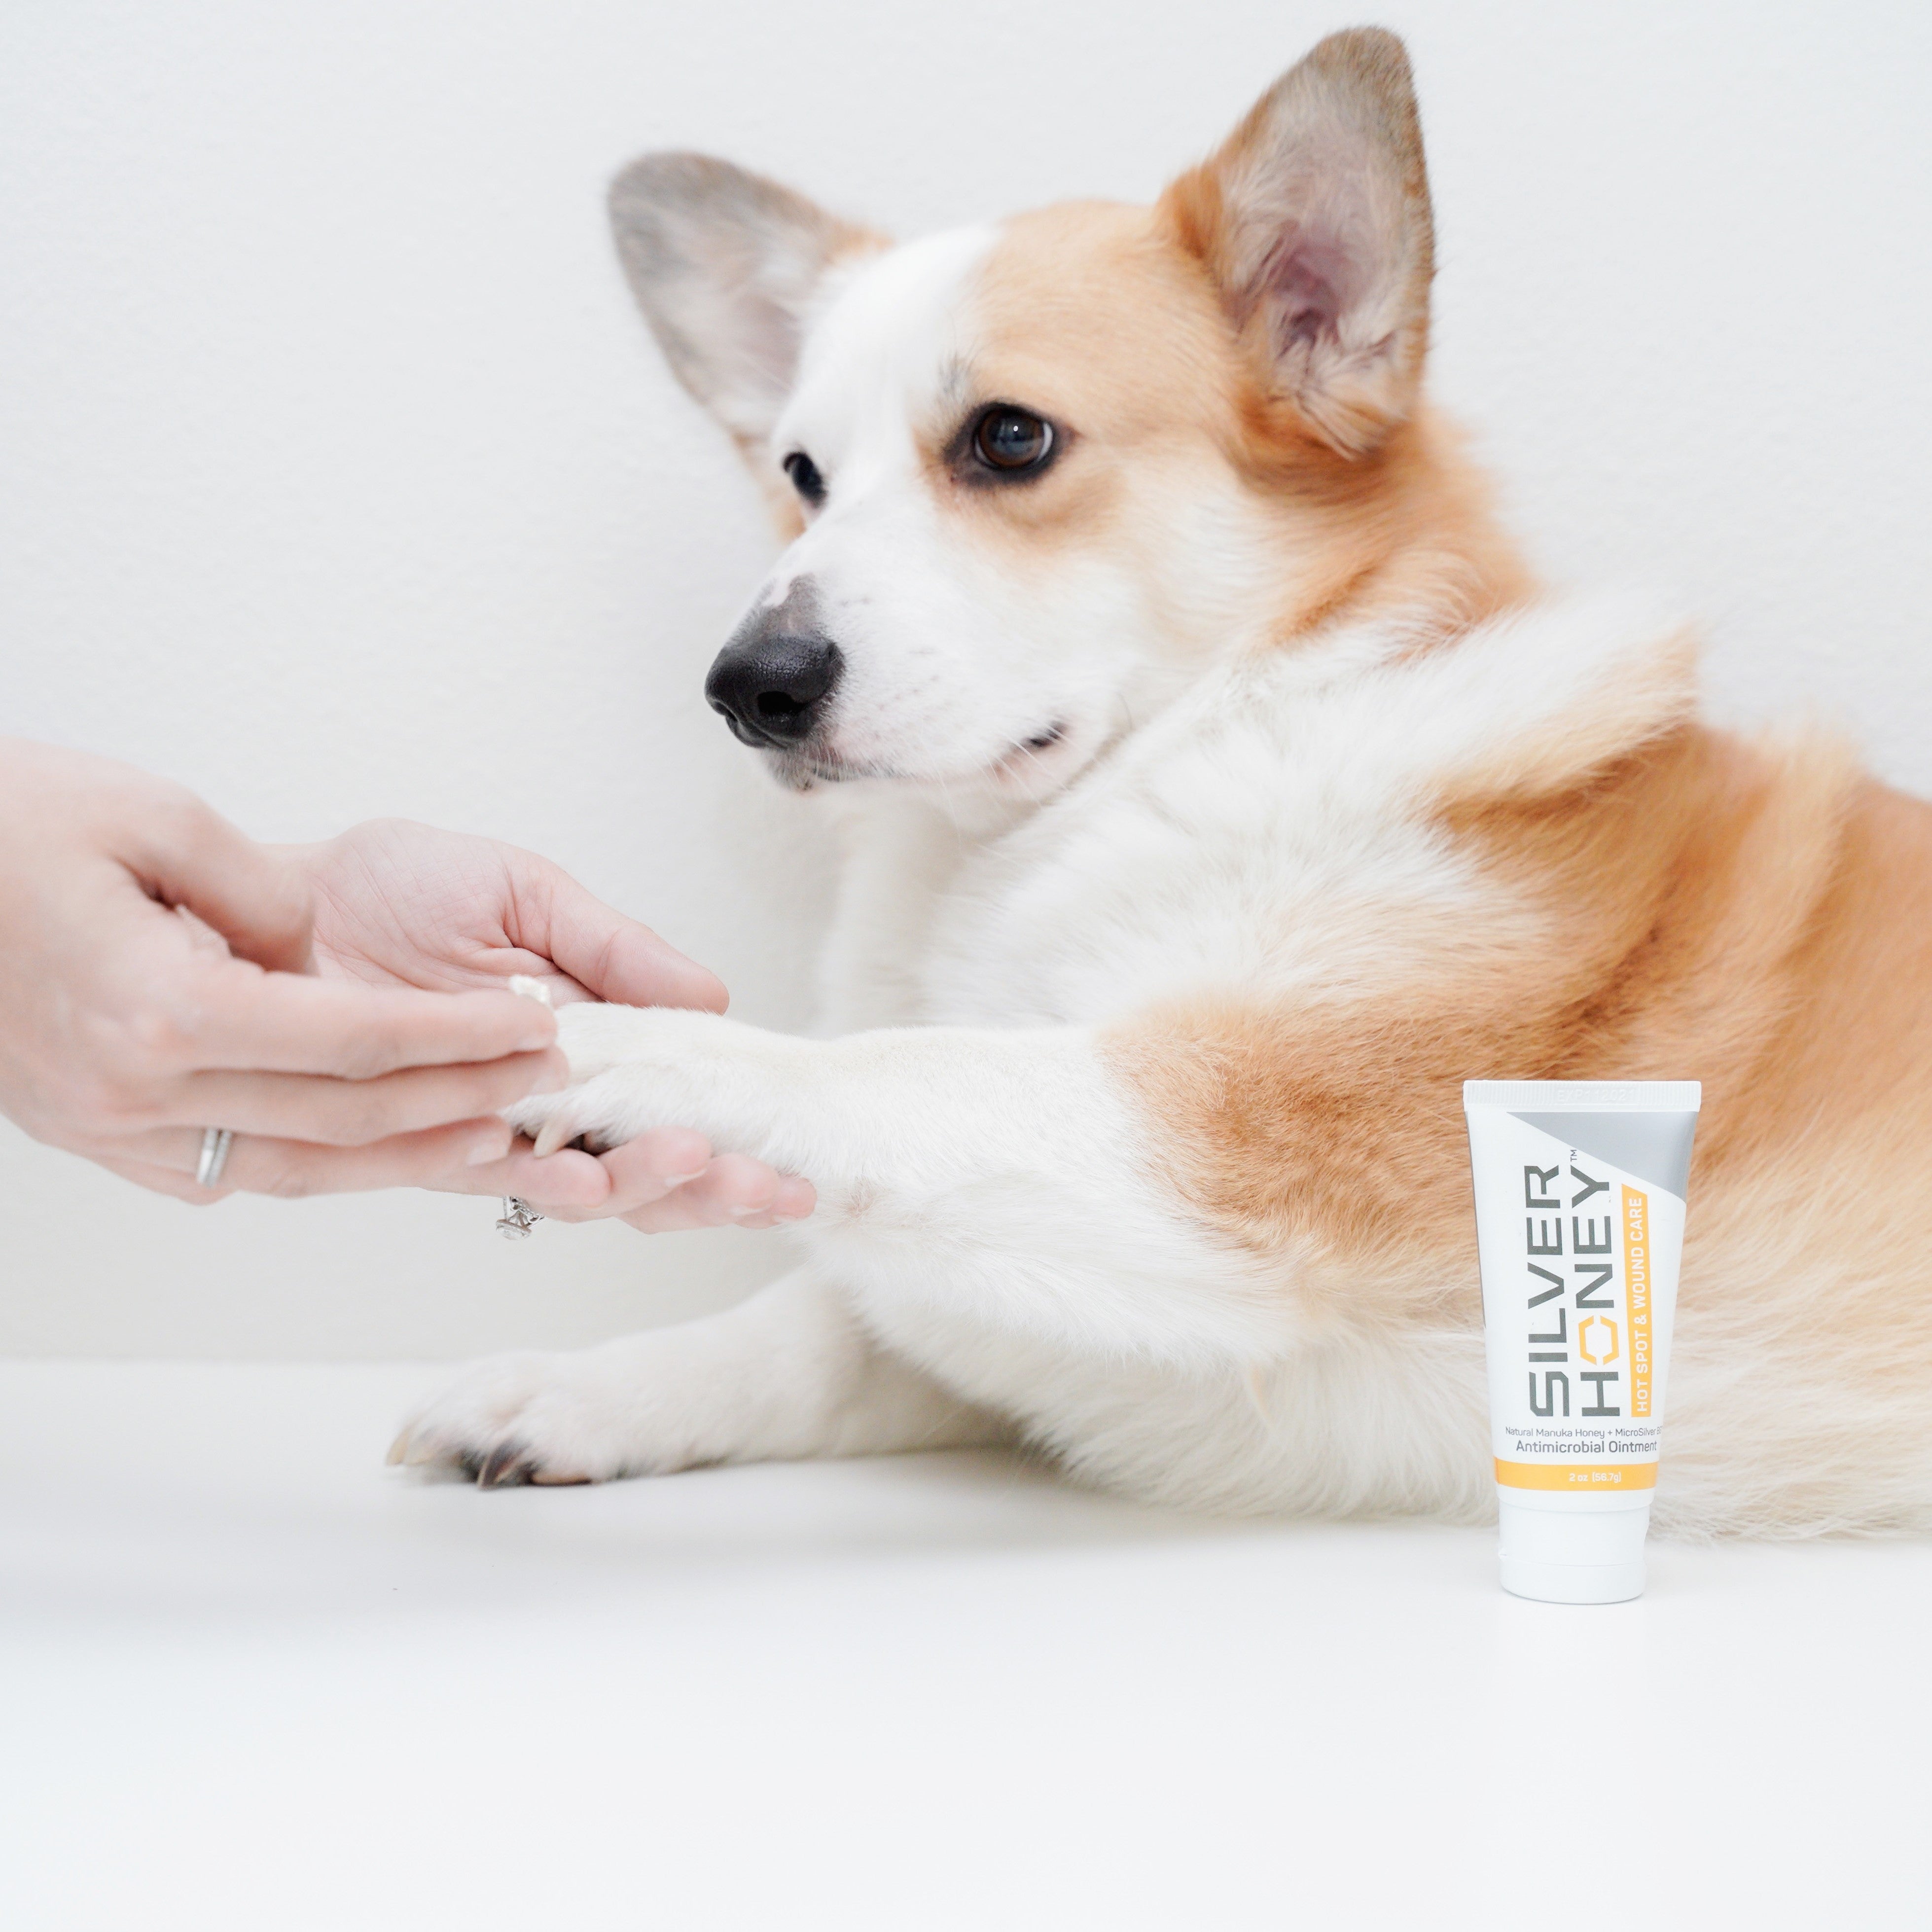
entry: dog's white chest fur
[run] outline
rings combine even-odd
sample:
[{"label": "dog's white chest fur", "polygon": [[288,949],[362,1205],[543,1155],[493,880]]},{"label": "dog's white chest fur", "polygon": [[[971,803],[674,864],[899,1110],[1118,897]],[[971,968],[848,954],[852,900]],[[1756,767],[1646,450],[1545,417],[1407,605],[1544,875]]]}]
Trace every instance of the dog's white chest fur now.
[{"label": "dog's white chest fur", "polygon": [[1512,916],[1501,895],[1432,824],[1426,796],[1500,737],[1534,731],[1539,706],[1555,714],[1628,655],[1632,632],[1615,614],[1582,608],[1477,633],[1442,662],[1406,662],[1399,635],[1369,629],[1335,635],[1292,658],[1223,666],[1045,806],[1016,808],[1005,821],[964,830],[938,806],[892,790],[834,802],[845,816],[848,867],[826,960],[826,1030],[902,1024],[973,1025],[1098,1024],[1159,1000],[1229,989],[1245,998],[1364,1000],[1423,970],[1420,955],[1466,935],[1472,916]]}]

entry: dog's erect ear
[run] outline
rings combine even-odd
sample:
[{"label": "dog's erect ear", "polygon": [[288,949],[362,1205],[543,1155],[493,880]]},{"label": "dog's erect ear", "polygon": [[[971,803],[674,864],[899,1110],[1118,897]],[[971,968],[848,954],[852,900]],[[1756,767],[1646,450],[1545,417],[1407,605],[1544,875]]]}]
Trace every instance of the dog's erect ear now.
[{"label": "dog's erect ear", "polygon": [[1274,84],[1215,156],[1171,185],[1161,205],[1176,239],[1205,266],[1271,397],[1291,403],[1312,431],[1339,452],[1353,457],[1371,450],[1413,405],[1426,349],[1433,234],[1423,149],[1408,62],[1400,40],[1381,29],[1358,29],[1332,35]]},{"label": "dog's erect ear", "polygon": [[806,312],[826,269],[842,256],[883,245],[882,238],[840,220],[790,190],[722,160],[691,153],[663,153],[644,156],[625,168],[612,184],[608,202],[618,250],[632,290],[673,370],[687,390],[712,412],[747,451],[768,437],[793,382]]}]

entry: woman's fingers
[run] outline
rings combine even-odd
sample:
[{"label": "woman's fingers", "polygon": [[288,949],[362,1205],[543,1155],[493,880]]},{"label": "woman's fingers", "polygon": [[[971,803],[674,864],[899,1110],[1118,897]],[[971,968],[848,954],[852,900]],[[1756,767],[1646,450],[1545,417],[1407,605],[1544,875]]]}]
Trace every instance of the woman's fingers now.
[{"label": "woman's fingers", "polygon": [[516,1196],[548,1217],[574,1220],[597,1218],[610,1190],[608,1178],[596,1156],[569,1148],[538,1161],[527,1139],[514,1139],[505,1156],[483,1165],[451,1170],[427,1184],[440,1191],[482,1196]]},{"label": "woman's fingers", "polygon": [[675,1006],[723,1012],[729,997],[718,976],[678,951],[646,927],[605,905],[560,868],[531,853],[505,848],[513,880],[514,937],[519,944],[549,959],[598,999],[626,1004]]},{"label": "woman's fingers", "polygon": [[638,1208],[660,1201],[700,1178],[713,1162],[711,1146],[705,1136],[690,1129],[664,1128],[650,1131],[598,1156],[609,1180],[611,1192],[604,1210],[606,1214],[622,1216]]},{"label": "woman's fingers", "polygon": [[518,1054],[485,1064],[413,1067],[372,1079],[340,1080],[296,1074],[214,1071],[193,1073],[172,1084],[163,1102],[164,1125],[228,1128],[237,1133],[338,1147],[358,1147],[491,1114],[531,1094],[560,1091],[568,1082],[568,1065],[560,1050]]},{"label": "woman's fingers", "polygon": [[706,1169],[711,1160],[710,1147],[703,1136],[688,1129],[653,1130],[599,1157],[568,1148],[539,1159],[528,1140],[519,1141],[507,1160],[447,1178],[442,1185],[454,1191],[515,1196],[550,1218],[573,1222],[610,1218],[662,1198]]},{"label": "woman's fingers", "polygon": [[643,1204],[620,1217],[643,1232],[656,1232],[729,1225],[765,1228],[804,1218],[814,1210],[816,1196],[808,1182],[784,1175],[742,1155],[728,1154],[714,1160],[704,1173],[659,1201]]},{"label": "woman's fingers", "polygon": [[818,1199],[812,1184],[799,1176],[784,1176],[764,1216],[753,1216],[743,1218],[741,1225],[751,1228],[788,1225],[810,1217],[815,1211]]},{"label": "woman's fingers", "polygon": [[570,1222],[619,1217],[644,1232],[660,1232],[729,1225],[764,1228],[800,1220],[813,1212],[816,1197],[808,1182],[784,1175],[742,1155],[714,1157],[704,1136],[686,1128],[651,1130],[598,1157],[569,1148],[539,1159],[524,1140],[504,1160],[448,1174],[432,1184],[448,1191],[518,1196],[548,1218]]},{"label": "woman's fingers", "polygon": [[[692,1130],[665,1129],[650,1132],[599,1157],[610,1184],[608,1195],[592,1209],[545,1210],[562,1220],[619,1218],[645,1232],[670,1232],[729,1225],[766,1228],[809,1214],[816,1200],[809,1185],[740,1154],[711,1157],[708,1143]],[[538,1195],[512,1189],[534,1208],[542,1205]],[[540,1174],[557,1156],[529,1162]]]},{"label": "woman's fingers", "polygon": [[202,1188],[194,1180],[203,1139],[201,1132],[170,1127],[76,1150],[140,1185],[194,1203],[207,1204],[237,1192],[292,1197],[425,1184],[470,1162],[486,1162],[501,1158],[513,1136],[506,1123],[494,1118],[469,1120],[356,1147],[331,1147],[262,1136],[238,1135],[232,1142],[217,1188]]},{"label": "woman's fingers", "polygon": [[400,1070],[488,1062],[548,1048],[555,1039],[554,1017],[538,1003],[502,992],[434,992],[252,970],[244,964],[225,961],[210,969],[208,985],[196,988],[177,1023],[186,1036],[181,1046],[200,1068],[257,1070],[366,1082]]}]

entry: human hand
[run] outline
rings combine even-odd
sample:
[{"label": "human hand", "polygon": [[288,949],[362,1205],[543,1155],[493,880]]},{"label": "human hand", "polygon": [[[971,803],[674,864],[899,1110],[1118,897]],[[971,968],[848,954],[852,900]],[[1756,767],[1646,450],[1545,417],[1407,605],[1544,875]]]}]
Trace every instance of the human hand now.
[{"label": "human hand", "polygon": [[[368,823],[324,844],[291,851],[313,892],[314,958],[321,974],[376,985],[461,990],[500,986],[514,974],[538,978],[558,1004],[592,998],[630,1005],[724,1009],[727,994],[720,981],[639,924],[615,913],[550,862],[512,846],[396,820]],[[816,1198],[808,1184],[739,1155],[715,1156],[703,1136],[685,1129],[656,1130],[599,1157],[568,1148],[538,1160],[521,1141],[503,1159],[470,1167],[456,1162],[423,1184],[451,1191],[519,1197],[550,1218],[573,1221],[616,1216],[646,1232],[727,1224],[764,1228],[808,1215]]]},{"label": "human hand", "polygon": [[505,1156],[511,1138],[496,1111],[532,1091],[560,1087],[567,1073],[548,1012],[494,989],[440,993],[311,973],[311,886],[299,866],[251,842],[182,788],[110,761],[20,740],[0,742],[0,1108],[38,1138],[82,1154],[143,1186],[198,1202],[219,1197],[193,1180],[206,1127],[236,1132],[220,1189],[298,1193],[418,1181]]}]

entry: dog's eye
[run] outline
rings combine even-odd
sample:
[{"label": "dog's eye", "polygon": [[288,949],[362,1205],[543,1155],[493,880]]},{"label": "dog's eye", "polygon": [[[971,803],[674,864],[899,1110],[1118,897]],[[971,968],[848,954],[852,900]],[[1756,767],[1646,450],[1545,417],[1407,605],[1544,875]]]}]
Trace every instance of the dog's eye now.
[{"label": "dog's eye", "polygon": [[809,456],[802,451],[794,451],[784,458],[782,466],[797,492],[806,502],[815,506],[823,503],[826,494],[826,486],[823,476]]},{"label": "dog's eye", "polygon": [[982,412],[974,427],[971,442],[974,453],[986,467],[1008,476],[1035,472],[1044,466],[1053,452],[1055,440],[1052,425],[1036,415],[1010,405],[997,404]]}]

